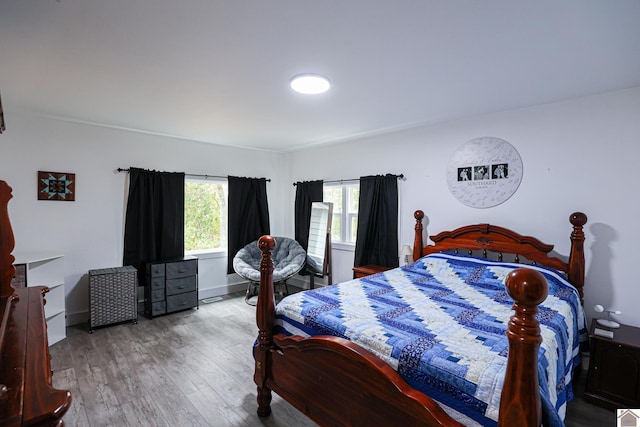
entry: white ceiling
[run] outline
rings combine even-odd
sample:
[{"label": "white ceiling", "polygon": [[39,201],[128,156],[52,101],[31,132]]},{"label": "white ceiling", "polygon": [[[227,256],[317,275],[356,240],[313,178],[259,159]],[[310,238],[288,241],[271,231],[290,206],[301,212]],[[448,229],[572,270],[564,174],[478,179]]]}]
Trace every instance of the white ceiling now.
[{"label": "white ceiling", "polygon": [[[204,142],[281,151],[344,140],[420,125],[561,100],[640,85],[640,0],[625,0],[159,0],[0,0],[0,89],[9,133],[11,112],[34,114],[173,136]],[[314,96],[296,94],[288,86],[290,76],[308,71],[327,75],[334,85],[328,93]]]}]

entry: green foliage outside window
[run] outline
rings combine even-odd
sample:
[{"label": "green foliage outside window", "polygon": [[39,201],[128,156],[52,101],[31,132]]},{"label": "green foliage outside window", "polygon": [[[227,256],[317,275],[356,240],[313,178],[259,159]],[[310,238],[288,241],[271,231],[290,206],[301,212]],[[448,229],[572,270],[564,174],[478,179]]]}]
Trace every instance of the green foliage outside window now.
[{"label": "green foliage outside window", "polygon": [[186,181],[185,186],[185,229],[184,236],[186,251],[227,248],[227,206],[226,183],[201,181]]},{"label": "green foliage outside window", "polygon": [[323,201],[333,203],[333,215],[331,229],[331,237],[332,241],[341,241],[341,227],[342,205],[342,195],[343,191],[341,186],[325,186],[323,190]]},{"label": "green foliage outside window", "polygon": [[331,238],[333,242],[350,243],[355,243],[356,239],[359,202],[359,183],[353,184],[324,185],[323,190],[323,201],[333,203],[333,213],[331,233]]}]

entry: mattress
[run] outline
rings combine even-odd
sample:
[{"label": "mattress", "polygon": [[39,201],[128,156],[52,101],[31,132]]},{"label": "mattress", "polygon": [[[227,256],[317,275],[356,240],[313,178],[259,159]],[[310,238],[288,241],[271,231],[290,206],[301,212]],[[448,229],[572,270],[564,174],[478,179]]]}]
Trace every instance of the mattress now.
[{"label": "mattress", "polygon": [[[291,295],[283,299],[276,307],[276,332],[307,337],[317,335],[333,335],[351,340],[378,356],[392,367],[413,387],[420,390],[445,406],[482,425],[497,425],[500,397],[507,363],[508,343],[505,333],[512,310],[513,301],[506,291],[504,282],[508,274],[523,264],[505,263],[467,256],[440,253],[428,255],[407,266],[330,286]],[[586,322],[577,290],[558,271],[538,266],[526,266],[541,271],[549,283],[549,297],[540,305],[538,314],[543,340],[539,352],[539,377],[544,419],[551,425],[563,425],[567,402],[573,398],[571,383],[573,371],[580,361],[580,345],[587,340]]]}]

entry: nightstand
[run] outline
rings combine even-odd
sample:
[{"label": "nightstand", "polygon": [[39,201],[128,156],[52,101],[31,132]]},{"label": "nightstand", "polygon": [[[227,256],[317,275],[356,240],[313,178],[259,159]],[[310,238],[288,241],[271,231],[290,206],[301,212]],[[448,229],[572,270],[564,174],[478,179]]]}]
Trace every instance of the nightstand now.
[{"label": "nightstand", "polygon": [[[590,330],[590,356],[589,367],[584,398],[588,401],[611,409],[624,408],[640,408],[640,328],[622,325],[617,329],[610,329],[598,324],[593,319]],[[610,338],[595,335],[594,331],[596,327],[600,329],[612,331],[614,336]]]},{"label": "nightstand", "polygon": [[357,267],[353,267],[354,274],[354,278],[359,278],[367,276],[373,274],[389,270],[392,268],[376,265],[371,264]]}]

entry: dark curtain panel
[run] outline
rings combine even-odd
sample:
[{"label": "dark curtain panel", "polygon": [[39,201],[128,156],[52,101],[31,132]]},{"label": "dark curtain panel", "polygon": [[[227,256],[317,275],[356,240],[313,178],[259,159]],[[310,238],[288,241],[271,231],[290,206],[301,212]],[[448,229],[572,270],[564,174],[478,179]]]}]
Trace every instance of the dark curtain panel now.
[{"label": "dark curtain panel", "polygon": [[369,176],[360,178],[360,188],[358,222],[354,263],[355,267],[371,264],[389,267],[399,267],[398,252],[398,192],[396,175],[388,174],[384,176]]},{"label": "dark curtain panel", "polygon": [[[308,247],[310,219],[311,215],[312,202],[323,202],[323,180],[315,181],[297,182],[295,201],[295,239],[306,251]],[[304,275],[309,275],[304,267],[299,274]]]},{"label": "dark curtain panel", "polygon": [[306,251],[308,244],[312,202],[323,202],[323,180],[317,181],[310,181],[297,183],[295,201],[295,238]]},{"label": "dark curtain panel", "polygon": [[228,183],[228,274],[234,273],[233,266],[233,259],[236,253],[246,245],[256,240],[264,234],[269,234],[270,230],[266,183],[265,178],[249,178],[228,176]]},{"label": "dark curtain panel", "polygon": [[184,256],[184,191],[185,173],[151,171],[135,168],[130,168],[129,175],[130,180],[125,225],[123,265],[131,265],[137,268],[142,280],[143,272],[142,263],[146,261],[179,257]]}]

